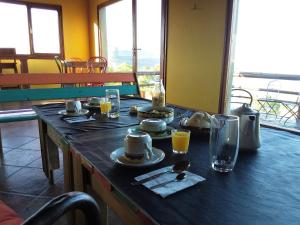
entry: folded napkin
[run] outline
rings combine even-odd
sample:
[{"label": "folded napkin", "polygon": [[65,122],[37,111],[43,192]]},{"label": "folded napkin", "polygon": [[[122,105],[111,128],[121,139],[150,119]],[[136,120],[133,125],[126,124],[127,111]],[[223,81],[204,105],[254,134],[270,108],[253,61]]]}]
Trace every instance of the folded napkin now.
[{"label": "folded napkin", "polygon": [[64,122],[65,120],[66,122],[71,124],[74,123],[84,122],[91,121],[95,120],[95,118],[89,117],[91,118],[87,118],[86,116],[80,116],[76,117],[67,117],[63,118]]},{"label": "folded napkin", "polygon": [[[185,173],[186,175],[184,179],[180,181],[176,181],[176,176],[179,174],[169,172],[162,175],[158,177],[143,184],[145,187],[164,198],[172,194],[187,188],[205,180],[205,178],[187,171]],[[168,166],[148,173],[134,178],[137,181],[150,177],[156,174],[161,173],[165,171],[171,171],[172,167],[173,166]],[[166,183],[166,184],[157,188],[152,189],[150,188],[156,186],[154,185],[162,184],[162,183]],[[171,181],[173,182],[168,183],[166,182]]]}]

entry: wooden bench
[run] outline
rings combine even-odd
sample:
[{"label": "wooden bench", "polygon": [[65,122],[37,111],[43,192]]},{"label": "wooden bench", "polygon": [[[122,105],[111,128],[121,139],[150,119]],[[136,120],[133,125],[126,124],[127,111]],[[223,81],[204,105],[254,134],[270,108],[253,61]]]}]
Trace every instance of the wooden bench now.
[{"label": "wooden bench", "polygon": [[[0,103],[5,103],[25,101],[46,100],[66,99],[75,98],[82,98],[94,96],[100,97],[105,95],[105,90],[108,89],[115,88],[119,89],[121,95],[139,95],[139,91],[136,78],[133,73],[113,73],[97,74],[84,73],[80,74],[18,74],[10,75],[12,74],[0,75],[0,85],[7,85],[13,84],[24,85],[58,84],[66,84],[97,83],[126,82],[126,85],[93,87],[76,87],[54,88],[21,89],[0,90]],[[36,113],[31,109],[23,109],[17,110],[10,110],[0,111],[0,123],[4,123],[22,121],[33,120],[37,119]],[[1,128],[0,126],[0,154],[2,154]]]}]

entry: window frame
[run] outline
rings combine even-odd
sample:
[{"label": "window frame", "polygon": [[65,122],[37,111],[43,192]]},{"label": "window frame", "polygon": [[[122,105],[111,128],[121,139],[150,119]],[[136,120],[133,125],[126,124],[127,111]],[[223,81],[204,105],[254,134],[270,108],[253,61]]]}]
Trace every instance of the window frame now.
[{"label": "window frame", "polygon": [[[64,58],[64,43],[63,30],[62,13],[62,9],[61,5],[48,4],[40,3],[35,3],[23,1],[13,0],[0,0],[0,2],[11,4],[16,4],[23,5],[26,7],[27,11],[28,33],[29,39],[30,54],[17,54],[17,56],[23,56],[31,58],[47,59],[52,58],[55,56],[59,56],[63,58]],[[33,8],[49,10],[56,10],[58,14],[58,21],[59,41],[60,53],[40,53],[34,52],[33,32],[32,31],[32,22],[31,9]]]}]

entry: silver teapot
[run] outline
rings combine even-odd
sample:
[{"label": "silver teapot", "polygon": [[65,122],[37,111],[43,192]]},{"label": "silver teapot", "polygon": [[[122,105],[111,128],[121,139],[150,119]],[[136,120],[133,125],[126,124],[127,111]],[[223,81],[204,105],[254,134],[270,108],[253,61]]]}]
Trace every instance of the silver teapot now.
[{"label": "silver teapot", "polygon": [[231,111],[231,114],[238,116],[240,118],[239,139],[239,143],[240,151],[249,151],[256,150],[261,146],[260,141],[260,129],[259,112],[255,110],[251,109],[249,104],[244,103],[242,106],[235,109]]}]

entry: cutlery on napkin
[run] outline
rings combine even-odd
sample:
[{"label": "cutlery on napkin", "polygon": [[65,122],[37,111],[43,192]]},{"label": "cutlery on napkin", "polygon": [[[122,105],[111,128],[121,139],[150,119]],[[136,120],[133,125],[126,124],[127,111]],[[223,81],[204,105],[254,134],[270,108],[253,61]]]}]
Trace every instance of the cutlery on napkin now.
[{"label": "cutlery on napkin", "polygon": [[91,117],[88,118],[85,116],[80,117],[82,116],[78,117],[64,117],[63,120],[71,124],[74,123],[84,122],[91,121],[95,120],[95,118]]},{"label": "cutlery on napkin", "polygon": [[[175,180],[176,180],[177,173],[167,173],[167,172],[147,182],[143,183],[143,186],[164,198],[179,191],[183,190],[200,182],[206,180],[203,177],[187,171],[184,173],[186,174],[185,178],[180,181],[175,182],[171,182]],[[139,181],[155,175],[166,171],[170,171],[172,168],[172,166],[168,166],[163,168],[138,176],[134,178],[136,181]],[[154,188],[151,187],[158,186],[160,187]],[[160,184],[164,184],[165,185],[160,185]]]}]

